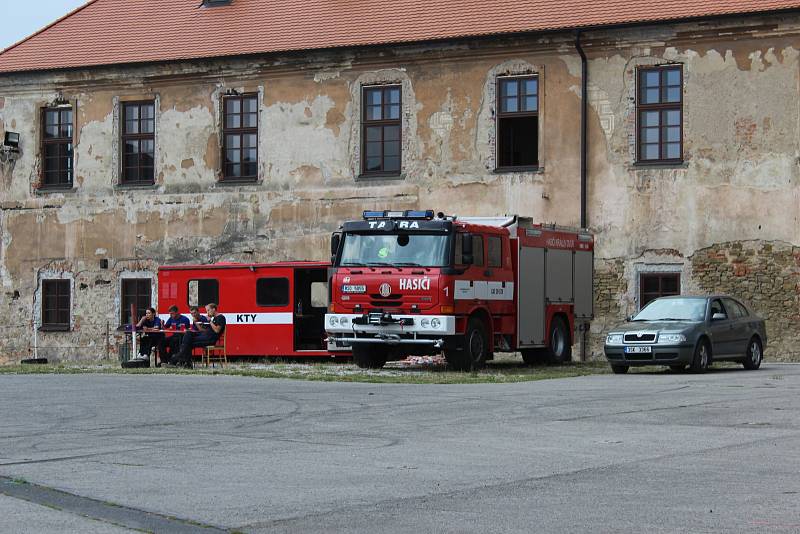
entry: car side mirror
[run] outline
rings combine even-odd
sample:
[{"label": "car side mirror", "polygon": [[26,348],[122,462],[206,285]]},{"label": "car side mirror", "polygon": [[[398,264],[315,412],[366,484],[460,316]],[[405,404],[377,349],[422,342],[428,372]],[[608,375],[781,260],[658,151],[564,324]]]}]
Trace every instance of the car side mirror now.
[{"label": "car side mirror", "polygon": [[337,254],[341,240],[341,234],[337,232],[337,233],[332,234],[330,246],[331,260],[332,264],[334,262],[336,254]]},{"label": "car side mirror", "polygon": [[727,319],[727,315],[724,313],[717,312],[712,315],[712,321],[723,320]]}]

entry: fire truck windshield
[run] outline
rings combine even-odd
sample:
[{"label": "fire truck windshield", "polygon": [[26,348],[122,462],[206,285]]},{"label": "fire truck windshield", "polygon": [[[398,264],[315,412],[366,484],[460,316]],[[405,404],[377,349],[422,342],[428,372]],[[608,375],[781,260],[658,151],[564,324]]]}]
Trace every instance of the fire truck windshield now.
[{"label": "fire truck windshield", "polygon": [[352,266],[443,267],[449,265],[449,236],[440,234],[410,234],[406,233],[392,234],[371,234],[345,233],[338,266]]}]

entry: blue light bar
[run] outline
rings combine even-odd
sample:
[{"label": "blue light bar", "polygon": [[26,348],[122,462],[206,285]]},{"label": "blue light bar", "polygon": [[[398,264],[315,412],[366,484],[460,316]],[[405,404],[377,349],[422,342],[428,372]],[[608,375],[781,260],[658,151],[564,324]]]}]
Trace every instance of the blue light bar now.
[{"label": "blue light bar", "polygon": [[382,211],[372,210],[363,210],[363,219],[387,218],[394,219],[401,219],[405,218],[412,219],[434,219],[434,210],[412,210],[398,211],[386,210]]},{"label": "blue light bar", "polygon": [[407,210],[405,213],[405,217],[410,218],[433,219],[434,215],[434,210]]},{"label": "blue light bar", "polygon": [[384,212],[382,211],[374,211],[367,210],[363,211],[363,217],[364,219],[375,218],[380,218],[384,217]]}]

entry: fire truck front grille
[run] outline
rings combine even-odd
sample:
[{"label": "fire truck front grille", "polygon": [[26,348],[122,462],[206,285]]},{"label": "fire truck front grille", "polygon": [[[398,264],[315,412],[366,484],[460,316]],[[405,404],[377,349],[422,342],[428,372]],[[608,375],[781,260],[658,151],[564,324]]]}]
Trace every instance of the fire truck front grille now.
[{"label": "fire truck front grille", "polygon": [[374,307],[382,308],[385,307],[400,307],[402,303],[398,299],[398,301],[381,300],[379,301],[371,301],[370,304]]},{"label": "fire truck front grille", "polygon": [[396,300],[401,299],[402,295],[398,294],[390,294],[389,296],[385,297],[379,294],[370,294],[371,299],[382,300]]}]

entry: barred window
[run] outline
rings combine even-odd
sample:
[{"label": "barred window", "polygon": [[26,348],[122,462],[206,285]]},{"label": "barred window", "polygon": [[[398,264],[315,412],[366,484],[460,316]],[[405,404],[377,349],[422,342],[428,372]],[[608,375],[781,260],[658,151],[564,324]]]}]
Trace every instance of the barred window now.
[{"label": "barred window", "polygon": [[155,117],[154,112],[155,106],[153,101],[139,102],[123,103],[123,109],[122,146],[124,147],[122,180],[123,184],[154,184]]},{"label": "barred window", "polygon": [[147,278],[131,278],[122,280],[121,309],[121,324],[129,324],[131,321],[131,306],[134,305],[136,309],[137,318],[141,318],[148,307],[151,307],[151,279]]},{"label": "barred window", "polygon": [[43,157],[42,174],[42,188],[71,188],[73,184],[73,111],[71,107],[43,108],[42,117],[43,132],[42,139],[42,153]]},{"label": "barred window", "polygon": [[680,295],[680,273],[642,273],[640,277],[640,296],[639,305],[641,309],[651,301],[657,298],[665,296]]},{"label": "barred window", "polygon": [[42,280],[42,318],[41,323],[42,329],[49,330],[68,330],[70,326],[71,286],[70,280],[57,280]]}]

